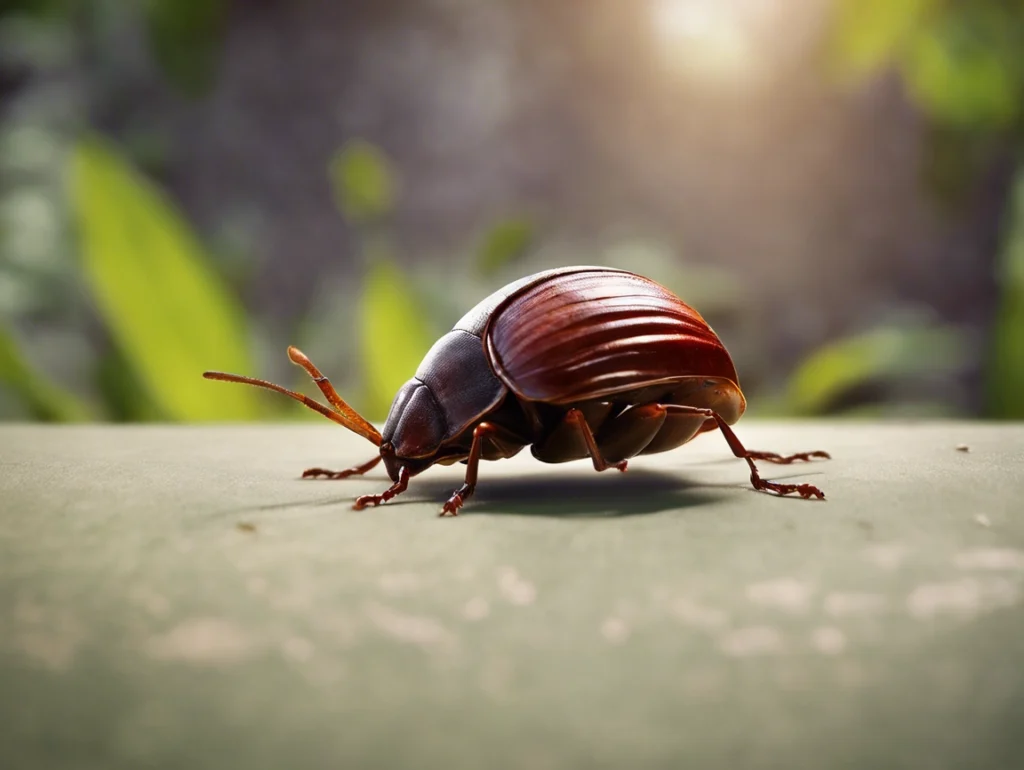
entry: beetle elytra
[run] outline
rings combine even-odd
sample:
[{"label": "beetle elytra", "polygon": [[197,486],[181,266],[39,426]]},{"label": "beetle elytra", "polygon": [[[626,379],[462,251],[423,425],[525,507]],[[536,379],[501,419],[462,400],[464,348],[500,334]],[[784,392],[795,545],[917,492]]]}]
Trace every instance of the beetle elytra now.
[{"label": "beetle elytra", "polygon": [[290,346],[288,357],[310,375],[331,406],[264,380],[217,372],[205,372],[205,378],[253,385],[283,393],[377,445],[378,453],[362,465],[343,471],[309,468],[302,477],[337,479],[364,474],[382,461],[393,484],[381,494],[357,497],[355,509],[384,503],[406,490],[411,478],[436,464],[466,463],[465,483],[445,502],[441,513],[455,515],[476,489],[479,461],[512,457],[528,445],[536,459],[551,464],[589,458],[598,472],[613,467],[625,472],[629,458],[672,450],[709,431],[720,430],[734,455],[748,462],[754,489],[824,499],[823,491],[809,484],[782,484],[762,479],[754,460],[786,464],[830,455],[817,450],[788,455],[746,449],[731,428],[747,409],[735,367],[722,342],[698,312],[661,285],[635,273],[611,268],[580,266],[547,270],[515,281],[481,301],[429,350],[415,374],[396,394],[382,432],[352,409],[304,354]]}]

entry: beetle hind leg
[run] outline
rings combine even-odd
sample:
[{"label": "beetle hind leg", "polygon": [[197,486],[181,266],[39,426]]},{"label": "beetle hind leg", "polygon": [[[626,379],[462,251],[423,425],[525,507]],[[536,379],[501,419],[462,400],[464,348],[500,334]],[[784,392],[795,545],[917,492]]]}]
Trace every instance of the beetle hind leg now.
[{"label": "beetle hind leg", "polygon": [[683,405],[667,404],[663,407],[671,413],[699,415],[714,419],[735,456],[746,461],[751,471],[750,481],[753,487],[760,491],[770,491],[782,496],[795,493],[806,499],[813,497],[824,499],[826,495],[818,488],[810,484],[785,484],[763,480],[754,462],[755,459],[763,459],[767,461],[787,464],[799,459],[808,459],[812,456],[829,456],[825,452],[811,452],[788,456],[784,456],[773,453],[747,450],[722,416],[710,409]]},{"label": "beetle hind leg", "polygon": [[322,468],[314,468],[306,469],[302,474],[303,479],[309,478],[335,480],[347,478],[354,475],[363,475],[377,465],[382,459],[379,454],[365,463],[345,470],[338,471],[334,471]]}]

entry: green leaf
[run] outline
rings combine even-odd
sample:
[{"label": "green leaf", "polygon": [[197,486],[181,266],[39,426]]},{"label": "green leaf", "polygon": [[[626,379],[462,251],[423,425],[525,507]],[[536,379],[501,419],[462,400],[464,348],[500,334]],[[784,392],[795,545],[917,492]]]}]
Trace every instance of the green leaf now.
[{"label": "green leaf", "polygon": [[[902,70],[912,97],[931,114],[950,124],[964,127],[999,128],[1009,125],[1020,113],[1022,86],[1020,49],[1024,42],[1019,22],[996,10],[981,8],[973,12],[963,11],[947,13],[914,36],[902,60]],[[1012,26],[1015,20],[1017,25],[1016,34]]]},{"label": "green leaf", "polygon": [[915,30],[928,16],[939,0],[838,0],[832,33],[831,50],[840,72],[856,79],[875,74],[890,63],[896,56]]},{"label": "green leaf", "polygon": [[100,314],[131,368],[167,418],[178,420],[241,420],[258,418],[262,411],[254,390],[204,381],[200,374],[208,368],[248,374],[252,370],[244,312],[214,272],[194,234],[160,191],[137,173],[109,147],[94,139],[81,140],[74,151],[71,168],[71,197],[80,238],[82,265]]},{"label": "green leaf", "polygon": [[364,401],[367,420],[380,420],[386,417],[392,401],[399,388],[414,374],[420,362],[435,339],[427,326],[424,314],[418,311],[416,299],[407,279],[399,267],[386,258],[378,257],[371,264],[365,281],[361,299],[360,315],[363,369],[367,392]]},{"label": "green leaf", "polygon": [[342,213],[353,223],[364,224],[375,222],[391,213],[394,204],[396,184],[395,176],[385,155],[372,144],[359,140],[348,144],[335,155],[330,164],[329,172],[337,204]]},{"label": "green leaf", "polygon": [[892,327],[881,328],[842,340],[819,349],[800,365],[791,377],[786,398],[789,412],[798,415],[823,414],[840,395],[859,385],[878,380],[952,372],[960,369],[967,361],[966,349],[957,329],[948,327]]},{"label": "green leaf", "polygon": [[491,276],[519,258],[530,248],[534,241],[534,230],[530,222],[524,219],[510,219],[496,224],[485,236],[478,250],[477,265],[480,273],[485,276]]},{"label": "green leaf", "polygon": [[146,24],[151,47],[155,58],[169,79],[186,93],[195,96],[204,94],[213,83],[227,16],[226,0],[147,0],[145,7]]},{"label": "green leaf", "polygon": [[1010,228],[1001,257],[1000,283],[1002,296],[993,332],[993,341],[987,374],[987,411],[990,416],[1005,419],[1024,419],[1024,172],[1017,176],[1016,188],[1011,200]]},{"label": "green leaf", "polygon": [[52,383],[31,367],[22,354],[12,334],[4,328],[0,326],[0,383],[9,387],[20,396],[35,418],[42,421],[63,422],[87,421],[91,416],[86,406],[78,398]]}]

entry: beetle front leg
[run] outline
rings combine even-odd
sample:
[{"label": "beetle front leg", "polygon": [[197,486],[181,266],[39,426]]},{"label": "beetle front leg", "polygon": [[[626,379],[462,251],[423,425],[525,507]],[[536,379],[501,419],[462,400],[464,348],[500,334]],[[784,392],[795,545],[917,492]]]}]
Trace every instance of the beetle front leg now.
[{"label": "beetle front leg", "polygon": [[384,492],[378,495],[366,495],[358,497],[355,501],[353,508],[359,511],[369,505],[376,506],[385,503],[407,489],[410,477],[410,474],[407,468],[402,467],[399,472],[399,479],[388,489]]},{"label": "beetle front leg", "polygon": [[343,479],[355,475],[362,475],[372,469],[381,461],[382,457],[378,455],[367,462],[361,465],[346,470],[338,471],[333,471],[321,468],[311,468],[303,471],[302,478],[325,478],[331,480]]},{"label": "beetle front leg", "polygon": [[783,484],[762,479],[753,459],[763,459],[774,462],[788,463],[798,459],[807,459],[811,456],[829,456],[824,453],[806,453],[786,457],[774,453],[750,451],[745,448],[731,428],[719,414],[710,409],[680,405],[667,404],[663,407],[670,412],[701,415],[714,419],[735,456],[746,461],[751,471],[751,482],[755,489],[762,491],[772,491],[779,495],[795,493],[806,499],[812,496],[823,500],[826,495],[818,488],[809,484]]}]

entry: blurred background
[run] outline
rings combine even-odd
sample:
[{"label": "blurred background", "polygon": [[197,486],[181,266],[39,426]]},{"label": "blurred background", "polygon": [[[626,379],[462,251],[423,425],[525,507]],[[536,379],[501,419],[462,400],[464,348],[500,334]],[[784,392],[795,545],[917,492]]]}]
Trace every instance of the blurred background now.
[{"label": "blurred background", "polygon": [[201,379],[203,369],[228,370],[312,390],[284,352],[298,344],[366,417],[379,420],[430,344],[478,300],[511,279],[557,264],[607,264],[635,270],[663,282],[706,315],[733,355],[754,416],[1024,417],[1024,0],[595,0],[578,4],[541,0],[144,0],[0,0],[0,419],[86,421],[321,419],[285,398]]}]

